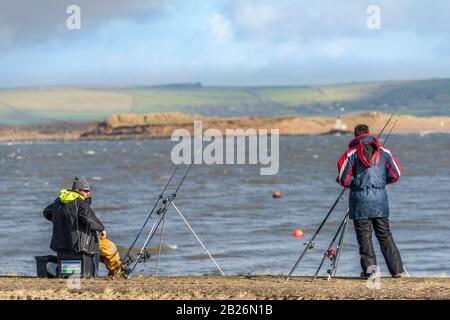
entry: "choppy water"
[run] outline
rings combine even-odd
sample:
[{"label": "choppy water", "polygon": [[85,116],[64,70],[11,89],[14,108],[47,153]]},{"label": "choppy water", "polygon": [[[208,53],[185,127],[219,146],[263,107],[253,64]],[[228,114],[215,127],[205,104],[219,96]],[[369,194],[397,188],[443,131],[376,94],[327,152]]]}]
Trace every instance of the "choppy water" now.
[{"label": "choppy water", "polygon": [[[336,174],[336,159],[344,151],[350,136],[319,136],[315,137],[280,137],[280,170],[277,176],[259,176],[259,166],[239,165],[195,165],[177,196],[177,204],[226,274],[286,274],[299,256],[303,243],[311,237],[340,191],[340,187],[334,182]],[[93,207],[106,226],[110,239],[123,246],[130,245],[174,167],[169,159],[173,143],[169,140],[146,140],[142,141],[113,141],[0,144],[0,273],[35,274],[34,256],[50,254],[51,223],[42,216],[42,209],[56,198],[59,189],[69,187],[74,176],[82,174],[89,178],[93,189]],[[450,255],[450,136],[446,134],[391,136],[388,145],[396,155],[405,172],[399,183],[389,187],[392,230],[409,274],[437,276],[450,273],[449,259]],[[216,273],[215,267],[173,209],[169,209],[164,240],[165,249],[161,257],[159,273],[163,275]],[[309,252],[295,274],[300,275],[313,273],[346,208],[345,200],[339,205],[317,240],[316,249]],[[358,275],[360,266],[353,225],[350,224],[339,271],[340,275]],[[140,266],[139,272],[150,274],[155,270],[154,260]],[[301,240],[293,238],[292,231],[296,228],[303,228],[306,236]],[[387,274],[387,269],[374,238],[382,273]],[[283,197],[277,200],[272,198],[272,191],[282,191]],[[323,268],[324,273],[328,266],[328,261]]]}]

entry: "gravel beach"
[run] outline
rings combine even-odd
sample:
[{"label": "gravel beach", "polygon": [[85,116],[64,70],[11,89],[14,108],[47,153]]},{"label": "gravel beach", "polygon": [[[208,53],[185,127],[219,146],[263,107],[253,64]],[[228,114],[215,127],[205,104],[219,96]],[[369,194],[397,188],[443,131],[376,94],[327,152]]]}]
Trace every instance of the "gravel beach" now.
[{"label": "gravel beach", "polygon": [[0,299],[20,299],[97,300],[190,300],[194,299],[243,300],[306,300],[386,299],[397,300],[420,299],[450,299],[450,278],[380,278],[380,289],[369,289],[366,280],[355,278],[336,278],[329,282],[324,278],[319,278],[312,282],[310,277],[292,277],[286,284],[282,276],[232,276],[228,277],[212,276],[193,276],[159,277],[137,276],[129,280],[118,278],[81,279],[79,289],[67,284],[67,279],[49,279],[29,277],[0,277]]}]

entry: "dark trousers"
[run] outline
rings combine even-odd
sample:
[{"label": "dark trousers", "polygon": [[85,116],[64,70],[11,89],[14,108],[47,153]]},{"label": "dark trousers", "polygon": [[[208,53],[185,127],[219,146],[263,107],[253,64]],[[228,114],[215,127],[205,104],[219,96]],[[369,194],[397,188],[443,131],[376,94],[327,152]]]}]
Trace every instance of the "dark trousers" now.
[{"label": "dark trousers", "polygon": [[370,266],[376,266],[377,264],[375,253],[372,241],[372,225],[380,245],[381,251],[384,257],[389,271],[391,275],[399,274],[404,271],[403,265],[399,251],[395,243],[392,235],[390,231],[389,222],[389,218],[377,218],[373,219],[353,220],[359,247],[359,251],[361,258],[360,262],[364,273],[366,274]]},{"label": "dark trousers", "polygon": [[92,256],[93,262],[93,277],[98,277],[99,264],[100,258],[100,254],[95,254]]}]

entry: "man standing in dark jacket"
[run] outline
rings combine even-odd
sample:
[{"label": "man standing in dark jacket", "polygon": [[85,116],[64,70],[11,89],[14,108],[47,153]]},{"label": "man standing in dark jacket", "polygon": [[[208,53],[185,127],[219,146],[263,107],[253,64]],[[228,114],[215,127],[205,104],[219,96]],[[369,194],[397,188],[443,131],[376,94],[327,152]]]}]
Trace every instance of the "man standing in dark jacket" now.
[{"label": "man standing in dark jacket", "polygon": [[97,276],[99,253],[99,242],[97,232],[99,232],[101,237],[106,237],[105,229],[101,221],[96,217],[95,213],[91,208],[90,188],[87,180],[83,177],[74,179],[72,190],[61,190],[57,199],[42,212],[46,218],[53,223],[53,231],[50,248],[60,254],[85,254],[92,257],[94,268],[94,275]]},{"label": "man standing in dark jacket", "polygon": [[370,134],[368,126],[363,124],[355,127],[354,133],[355,137],[349,144],[349,148],[338,161],[338,173],[337,182],[350,190],[349,201],[349,214],[354,223],[361,258],[362,276],[369,276],[375,270],[377,263],[372,241],[372,226],[378,240],[390,274],[394,277],[400,277],[404,270],[403,264],[389,227],[389,210],[388,195],[385,187],[388,184],[397,182],[402,172],[396,159],[389,150],[379,145],[377,136]]}]

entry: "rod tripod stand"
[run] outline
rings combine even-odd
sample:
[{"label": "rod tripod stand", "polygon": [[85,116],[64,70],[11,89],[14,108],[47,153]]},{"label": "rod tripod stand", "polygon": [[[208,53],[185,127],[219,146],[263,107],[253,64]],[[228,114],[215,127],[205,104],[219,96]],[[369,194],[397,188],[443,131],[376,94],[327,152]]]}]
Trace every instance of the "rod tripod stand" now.
[{"label": "rod tripod stand", "polygon": [[134,272],[135,269],[138,263],[146,261],[147,254],[146,249],[152,239],[155,235],[159,227],[161,226],[159,245],[158,256],[156,264],[156,268],[155,275],[157,275],[158,271],[163,239],[164,235],[165,223],[167,212],[170,204],[172,206],[181,218],[188,228],[193,235],[203,248],[209,257],[213,262],[219,271],[222,276],[226,276],[225,275],[222,270],[215,260],[206,247],[197,235],[184,216],[174,202],[174,198],[176,197],[176,194],[171,194],[173,195],[162,197],[162,204],[160,208],[156,211],[157,219],[150,230],[146,239],[134,263],[129,272],[127,277],[130,278]]},{"label": "rod tripod stand", "polygon": [[[331,267],[327,270],[328,276],[328,280],[335,276],[339,262],[343,247],[345,236],[347,230],[349,218],[349,209],[347,212],[339,226],[339,227],[331,241],[326,251],[325,252],[320,264],[316,271],[312,280],[313,281],[316,279],[327,257],[331,260]],[[335,251],[333,248],[336,240],[339,235],[338,243]]]},{"label": "rod tripod stand", "polygon": [[342,189],[342,190],[330,209],[313,236],[308,243],[304,243],[305,247],[298,259],[294,265],[285,279],[285,284],[289,280],[295,270],[304,257],[307,251],[313,249],[315,246],[315,239],[318,235],[328,219],[331,214],[334,210],[338,203],[342,200],[343,200],[343,196],[347,190],[346,188]]},{"label": "rod tripod stand", "polygon": [[[331,264],[330,269],[327,270],[328,276],[327,280],[331,280],[336,274],[342,252],[344,243],[345,237],[347,230],[349,219],[349,209],[340,224],[337,230],[325,252],[323,257],[313,277],[312,282],[316,279],[327,257],[331,260]],[[313,249],[316,246],[314,241],[317,236],[333,210],[337,204],[339,200],[342,200],[341,196],[342,196],[346,189],[343,190],[333,206],[329,213],[323,221],[316,232],[308,243],[305,243],[305,248],[294,266],[284,281],[286,282],[288,281],[295,269],[303,258],[307,250]],[[339,238],[336,248],[337,249],[333,249],[335,243],[338,236]]]}]

